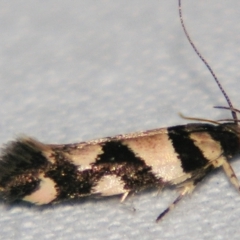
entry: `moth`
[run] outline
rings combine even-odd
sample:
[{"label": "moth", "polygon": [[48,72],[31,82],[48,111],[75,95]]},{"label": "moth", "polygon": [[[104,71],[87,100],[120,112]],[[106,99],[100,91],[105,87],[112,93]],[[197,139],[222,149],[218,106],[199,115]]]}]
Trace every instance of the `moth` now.
[{"label": "moth", "polygon": [[231,158],[240,153],[240,130],[237,117],[239,110],[235,109],[209,65],[198,51],[187,33],[182,17],[181,0],[179,0],[179,14],[182,26],[186,36],[195,51],[214,77],[215,81],[226,99],[229,107],[217,107],[230,110],[234,118],[223,121],[214,121],[198,119],[203,122],[194,123],[117,136],[98,139],[93,141],[61,145],[45,144],[29,137],[21,137],[3,147],[0,159],[0,196],[5,202],[25,201],[37,205],[49,204],[71,199],[92,196],[109,196],[120,195],[123,202],[129,194],[150,187],[162,188],[174,185],[179,190],[179,195],[167,209],[158,216],[157,222],[168,212],[186,195],[192,192],[200,181],[215,168],[222,167],[231,183],[239,190],[239,182],[229,162]]}]

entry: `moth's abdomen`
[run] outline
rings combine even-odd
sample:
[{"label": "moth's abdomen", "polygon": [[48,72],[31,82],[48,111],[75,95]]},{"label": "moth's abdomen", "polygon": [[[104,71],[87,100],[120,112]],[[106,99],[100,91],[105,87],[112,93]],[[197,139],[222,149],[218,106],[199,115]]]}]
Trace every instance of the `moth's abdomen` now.
[{"label": "moth's abdomen", "polygon": [[233,124],[215,126],[204,124],[192,124],[190,125],[178,126],[133,134],[123,135],[112,138],[101,139],[84,143],[64,145],[46,145],[29,138],[21,138],[9,144],[3,151],[0,163],[0,190],[2,198],[8,201],[22,200],[37,204],[43,204],[92,195],[110,196],[115,195],[126,195],[132,191],[137,191],[150,186],[163,187],[167,185],[178,185],[190,180],[196,182],[202,179],[210,169],[223,165],[223,161],[235,154],[239,151],[239,137]]}]

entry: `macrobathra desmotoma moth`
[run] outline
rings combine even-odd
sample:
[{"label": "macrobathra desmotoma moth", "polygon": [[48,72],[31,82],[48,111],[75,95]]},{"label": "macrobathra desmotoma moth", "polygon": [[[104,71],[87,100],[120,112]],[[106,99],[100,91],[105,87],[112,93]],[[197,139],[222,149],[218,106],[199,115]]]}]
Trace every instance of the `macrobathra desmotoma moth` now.
[{"label": "macrobathra desmotoma moth", "polygon": [[238,124],[237,114],[239,110],[235,109],[210,66],[198,51],[187,33],[182,17],[181,0],[179,0],[179,15],[184,32],[193,48],[209,70],[227,102],[229,107],[217,107],[230,110],[233,118],[222,121],[214,121],[197,119],[205,123],[194,123],[117,136],[99,139],[87,142],[60,145],[44,144],[28,137],[19,138],[3,147],[0,159],[0,197],[7,202],[22,200],[38,205],[49,204],[69,199],[73,199],[90,196],[107,196],[120,195],[123,202],[130,193],[150,187],[162,188],[169,186],[176,186],[180,192],[176,200],[162,213],[158,216],[157,221],[173,208],[185,195],[191,193],[202,179],[215,168],[222,167],[232,184],[239,190],[239,182],[229,162],[231,158],[240,152],[240,128]]}]

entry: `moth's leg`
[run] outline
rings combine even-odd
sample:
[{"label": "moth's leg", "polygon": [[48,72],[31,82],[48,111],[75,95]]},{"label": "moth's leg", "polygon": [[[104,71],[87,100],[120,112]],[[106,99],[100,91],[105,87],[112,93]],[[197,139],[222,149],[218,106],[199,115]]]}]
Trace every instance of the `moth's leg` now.
[{"label": "moth's leg", "polygon": [[121,203],[124,202],[129,193],[130,192],[125,192],[122,196],[120,201]]},{"label": "moth's leg", "polygon": [[156,222],[160,221],[164,216],[174,208],[175,208],[175,207],[180,200],[187,194],[189,194],[193,191],[196,186],[193,181],[190,181],[181,186],[181,190],[179,195],[172,203],[172,205],[171,203],[167,209],[166,209],[157,217]]},{"label": "moth's leg", "polygon": [[233,169],[229,163],[230,162],[224,161],[224,163],[222,165],[224,171],[227,176],[232,184],[234,185],[234,188],[235,186],[237,190],[240,191],[240,184],[238,179]]}]

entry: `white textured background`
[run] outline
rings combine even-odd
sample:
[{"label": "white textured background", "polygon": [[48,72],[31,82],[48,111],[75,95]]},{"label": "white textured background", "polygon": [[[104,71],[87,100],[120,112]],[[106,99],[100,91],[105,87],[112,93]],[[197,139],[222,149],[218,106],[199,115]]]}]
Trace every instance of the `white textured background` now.
[{"label": "white textured background", "polygon": [[[68,1],[59,0],[45,1],[25,1],[14,0],[0,2],[0,144],[4,144],[21,132],[49,143],[68,143],[136,131],[187,123],[176,114],[181,112],[188,116],[216,119],[228,117],[229,112],[211,109],[213,105],[227,105],[207,70],[192,51],[183,34],[179,22],[177,10],[177,0],[132,0],[112,1],[108,0]],[[170,239],[239,239],[240,194],[231,186],[221,171],[216,171],[200,185],[191,197],[187,197],[159,224],[154,223],[155,217],[177,196],[174,191],[167,190],[157,195],[156,191],[146,192],[132,197],[121,205],[116,197],[100,201],[92,200],[73,205],[67,204],[48,208],[41,210],[20,206],[10,207],[0,204],[0,239]],[[183,0],[183,6],[185,21],[189,32],[200,50],[211,64],[236,107],[240,100],[239,88],[240,70],[240,1],[236,0],[221,1],[217,0],[199,1]],[[240,178],[240,163],[236,161],[232,164]]]}]

